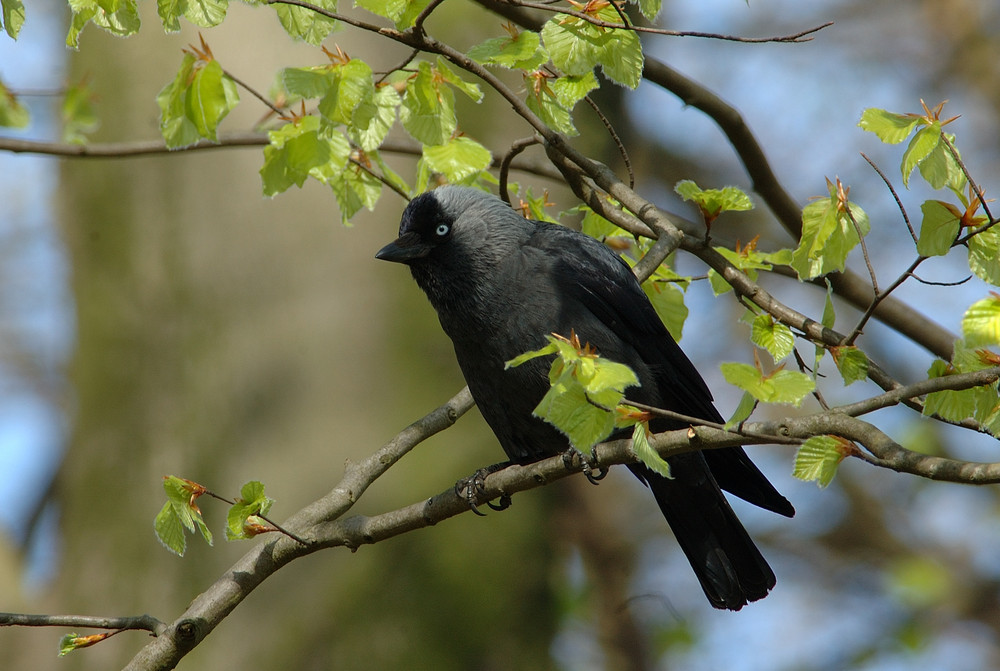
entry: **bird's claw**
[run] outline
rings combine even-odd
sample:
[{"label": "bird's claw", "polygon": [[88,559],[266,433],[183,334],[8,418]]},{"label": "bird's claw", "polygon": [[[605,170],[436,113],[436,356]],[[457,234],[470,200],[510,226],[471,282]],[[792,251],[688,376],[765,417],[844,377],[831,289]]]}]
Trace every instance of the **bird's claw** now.
[{"label": "bird's claw", "polygon": [[[455,486],[455,492],[459,497],[464,498],[472,512],[479,516],[487,515],[479,509],[477,503],[479,496],[485,492],[485,480],[489,475],[498,471],[510,464],[506,462],[479,469],[469,477],[459,480]],[[511,506],[511,496],[503,492],[497,504],[490,501],[485,502],[489,508],[496,511],[503,511]]]},{"label": "bird's claw", "polygon": [[[565,451],[562,456],[565,467],[569,470],[579,470],[583,473],[590,483],[596,485],[608,475],[608,468],[598,465],[595,458],[580,451],[572,447]],[[579,467],[575,466],[574,460],[579,460]]]}]

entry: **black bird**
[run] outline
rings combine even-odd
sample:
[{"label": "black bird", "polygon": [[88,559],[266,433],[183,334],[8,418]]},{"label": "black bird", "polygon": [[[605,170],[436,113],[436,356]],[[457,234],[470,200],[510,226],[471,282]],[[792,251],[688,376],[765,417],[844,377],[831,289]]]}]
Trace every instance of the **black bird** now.
[{"label": "black bird", "polygon": [[[559,431],[531,413],[549,387],[550,358],[539,358],[506,370],[505,361],[546,344],[545,335],[577,333],[581,342],[589,342],[601,356],[630,366],[642,384],[627,390],[629,399],[715,422],[722,422],[705,382],[666,330],[626,263],[601,242],[565,227],[525,219],[498,198],[473,188],[446,186],[414,198],[403,213],[398,239],[381,249],[375,258],[407,264],[417,284],[426,293],[455,349],[456,357],[477,405],[511,462],[523,464],[565,452],[571,446]],[[649,487],[713,607],[734,610],[764,597],[775,584],[775,576],[722,494],[720,488],[763,508],[791,517],[795,511],[738,446],[670,457],[671,480],[635,463],[628,468]],[[660,418],[650,422],[653,432],[686,427],[684,423]]]}]

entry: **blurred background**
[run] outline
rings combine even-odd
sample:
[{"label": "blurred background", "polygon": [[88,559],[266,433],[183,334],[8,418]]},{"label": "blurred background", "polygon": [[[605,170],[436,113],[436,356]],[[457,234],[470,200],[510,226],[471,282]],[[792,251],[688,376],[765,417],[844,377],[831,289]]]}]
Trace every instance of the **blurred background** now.
[{"label": "blurred background", "polygon": [[[374,261],[373,252],[394,237],[404,202],[388,191],[376,210],[343,227],[331,193],[316,183],[266,201],[259,192],[260,149],[224,149],[144,158],[63,160],[0,153],[0,553],[0,611],[119,615],[147,613],[169,621],[249,547],[222,541],[225,508],[207,501],[202,507],[218,541],[213,549],[196,539],[179,559],[156,543],[151,524],[163,501],[161,476],[172,473],[233,495],[247,479],[264,480],[279,520],[330,490],[347,460],[363,457],[463,386],[449,343],[405,269]],[[764,446],[750,452],[799,511],[792,521],[733,502],[779,577],[770,597],[736,614],[711,610],[651,499],[622,471],[594,488],[578,477],[516,497],[511,510],[482,519],[469,515],[356,552],[326,551],[298,561],[268,580],[181,664],[185,668],[481,670],[506,669],[867,670],[1000,668],[1000,516],[996,489],[927,482],[849,461],[826,491],[791,478],[792,452]],[[855,126],[866,106],[906,113],[944,100],[967,165],[990,194],[1000,163],[1000,7],[986,0],[943,0],[900,3],[667,1],[659,24],[668,28],[758,36],[786,34],[835,20],[810,43],[750,45],[689,38],[649,37],[646,51],[719,93],[746,116],[786,187],[803,205],[838,175],[873,219],[869,247],[883,285],[895,278],[915,254],[894,201],[859,153],[864,150],[901,189],[898,168],[902,147],[885,147]],[[172,79],[195,30],[164,36],[147,2],[141,34],[123,41],[88,26],[78,53],[63,47],[69,12],[60,0],[31,2],[20,40],[0,39],[0,78],[32,109],[33,126],[13,137],[58,139],[58,100],[47,93],[87,76],[99,97],[99,142],[158,139],[157,91]],[[608,85],[598,98],[630,149],[641,191],[671,209],[684,210],[671,193],[677,179],[692,178],[705,187],[751,184],[713,123],[663,91],[644,83],[634,95]],[[421,500],[502,456],[494,438],[476,411],[419,447],[373,486],[355,510],[372,514]],[[234,4],[224,25],[202,33],[225,68],[265,92],[279,66],[324,63],[319,50],[291,42],[270,11]],[[689,317],[682,345],[706,377],[725,416],[740,398],[720,379],[718,362],[753,360],[737,304],[696,281],[688,292]],[[144,643],[143,634],[127,633],[57,661],[58,629],[0,629],[0,667],[7,669],[108,669],[123,666]],[[969,459],[997,461],[997,441],[943,429],[900,411],[883,411],[876,419],[909,447]],[[450,2],[428,24],[432,34],[463,49],[499,33],[501,20],[468,3]],[[905,284],[899,295],[955,333],[964,308],[989,290],[975,280],[955,289]],[[932,355],[874,324],[861,344],[904,383],[923,377]],[[469,105],[460,127],[501,156],[511,141],[529,133],[502,108]],[[714,235],[744,242],[760,233],[766,250],[792,245],[757,198],[758,210],[717,222]],[[327,39],[380,70],[396,66],[409,52],[347,29]],[[618,167],[616,154],[597,120],[580,108],[578,146]],[[818,318],[823,293],[779,278],[766,286],[786,302]],[[267,111],[242,90],[242,102],[222,130],[250,129]],[[963,258],[947,258],[921,267],[925,278],[946,283],[968,275]],[[556,185],[518,174],[515,179],[568,209],[574,199]],[[831,403],[878,393],[867,381],[840,392],[830,381]],[[926,192],[901,193],[913,219]],[[847,330],[858,313],[838,305],[838,329]],[[681,256],[679,270],[702,276],[700,262]],[[390,159],[403,175],[412,174],[409,158]]]}]

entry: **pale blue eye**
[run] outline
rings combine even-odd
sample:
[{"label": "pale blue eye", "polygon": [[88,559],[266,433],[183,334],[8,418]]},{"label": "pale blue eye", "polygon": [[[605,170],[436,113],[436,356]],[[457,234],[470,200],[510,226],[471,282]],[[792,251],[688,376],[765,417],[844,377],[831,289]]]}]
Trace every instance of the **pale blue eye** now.
[{"label": "pale blue eye", "polygon": [[440,224],[435,231],[436,235],[442,237],[448,234],[450,229],[448,225],[444,224]]}]

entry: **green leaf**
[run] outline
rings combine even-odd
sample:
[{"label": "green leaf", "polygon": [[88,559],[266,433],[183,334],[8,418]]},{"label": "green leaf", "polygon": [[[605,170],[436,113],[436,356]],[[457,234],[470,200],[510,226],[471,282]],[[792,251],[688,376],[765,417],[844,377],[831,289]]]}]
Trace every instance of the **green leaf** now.
[{"label": "green leaf", "polygon": [[532,71],[537,69],[548,60],[548,55],[541,45],[540,38],[537,33],[529,31],[522,31],[511,37],[502,37],[490,39],[473,47],[467,52],[467,56],[473,60],[482,64],[497,65],[505,68]]},{"label": "green leaf", "polygon": [[163,26],[165,32],[176,32],[180,31],[180,27],[179,18],[182,14],[184,9],[184,0],[157,0],[157,12]]},{"label": "green leaf", "polygon": [[521,354],[506,362],[505,363],[505,369],[519,366],[533,359],[557,353],[559,350],[558,342],[549,337],[549,344],[541,348]]},{"label": "green leaf", "polygon": [[30,115],[27,109],[19,101],[16,96],[12,93],[0,81],[0,127],[23,128],[27,126],[30,120]]},{"label": "green leaf", "polygon": [[247,523],[253,523],[251,517],[267,515],[274,501],[265,495],[263,484],[257,481],[250,481],[243,485],[239,498],[229,510],[227,516],[226,538],[231,541],[248,539],[257,535]]},{"label": "green leaf", "polygon": [[579,450],[585,451],[608,436],[614,428],[614,414],[590,403],[586,393],[582,386],[568,382],[559,382],[552,386],[532,413],[554,426],[567,437],[572,445]]},{"label": "green leaf", "polygon": [[223,72],[221,65],[216,60],[210,60],[199,67],[197,62],[194,67],[194,75],[184,95],[185,116],[192,122],[198,135],[214,142],[217,142],[217,128],[222,119],[240,102],[235,82]]},{"label": "green leaf", "polygon": [[157,96],[157,103],[161,110],[160,123],[160,129],[168,148],[173,149],[191,145],[201,139],[197,129],[193,122],[187,117],[185,103],[187,84],[192,78],[196,59],[192,53],[184,53],[181,66],[172,82],[165,86]]},{"label": "green leaf", "polygon": [[634,425],[632,437],[632,450],[640,460],[644,464],[653,471],[669,479],[672,479],[669,463],[658,454],[651,446],[649,442],[649,430],[646,424],[642,422],[639,422]]},{"label": "green leaf", "polygon": [[754,318],[752,325],[751,339],[757,345],[768,351],[776,362],[790,355],[794,347],[794,336],[790,328],[784,324],[775,320],[770,314],[763,313]]},{"label": "green leaf", "polygon": [[352,162],[347,164],[345,168],[330,176],[328,181],[334,193],[341,211],[342,221],[346,225],[350,225],[350,219],[363,207],[373,210],[381,194],[382,184],[379,180],[368,172]]},{"label": "green leaf", "polygon": [[726,430],[732,429],[748,419],[757,405],[758,401],[748,392],[744,392],[738,405],[732,416],[727,421],[725,425]]},{"label": "green leaf", "polygon": [[277,130],[269,132],[270,143],[264,150],[265,162],[260,171],[265,196],[273,196],[295,185],[301,187],[307,177],[312,176],[325,183],[342,170],[348,159],[350,152],[350,145],[343,136],[324,126],[319,117],[309,116],[296,119]]},{"label": "green leaf", "polygon": [[909,115],[891,113],[881,109],[873,108],[868,108],[863,113],[858,125],[864,130],[875,133],[883,143],[892,144],[897,144],[903,141],[920,121],[920,117]]},{"label": "green leaf", "polygon": [[951,204],[935,200],[929,200],[922,203],[921,208],[923,215],[920,232],[917,244],[917,252],[923,256],[931,256],[944,255],[949,252],[957,237],[960,230],[961,216]]},{"label": "green leaf", "polygon": [[850,452],[850,445],[843,439],[835,436],[823,435],[810,437],[801,445],[796,454],[793,471],[793,476],[805,481],[816,481],[821,488],[828,486],[834,477],[839,465]]},{"label": "green leaf", "polygon": [[868,360],[864,352],[854,346],[831,347],[830,351],[836,365],[843,379],[845,386],[848,386],[856,381],[866,379],[868,371]]},{"label": "green leaf", "polygon": [[968,261],[970,269],[981,279],[995,286],[1000,286],[1000,226],[994,226],[986,230],[976,234],[968,241]]},{"label": "green leaf", "polygon": [[[828,181],[830,197],[817,200],[804,207],[802,217],[802,234],[799,245],[793,254],[792,266],[803,281],[832,272],[844,270],[848,253],[860,242],[858,230],[865,236],[870,230],[868,217],[860,207],[852,203],[842,203],[838,194],[839,190],[834,184]],[[847,211],[849,206],[851,217]]]},{"label": "green leaf", "polygon": [[753,203],[747,194],[735,186],[728,186],[721,189],[701,189],[693,180],[682,180],[676,184],[674,190],[686,201],[691,201],[696,204],[706,220],[710,222],[716,218],[724,211],[745,211],[753,208]]},{"label": "green leaf", "polygon": [[[683,326],[689,313],[684,301],[684,293],[675,282],[661,280],[667,273],[661,274],[659,270],[644,283],[642,287],[658,315],[675,341],[680,341],[683,333]],[[673,275],[677,274],[667,271]]]},{"label": "green leaf", "polygon": [[[568,16],[561,16],[549,20],[542,29],[541,35],[554,65],[567,75],[584,75],[599,64],[605,75],[616,82],[634,89],[641,80],[643,57],[641,44],[636,32],[624,29],[611,29],[596,26],[582,19]],[[609,5],[589,13],[596,18],[613,24],[622,22],[616,10]]]},{"label": "green leaf", "polygon": [[86,134],[96,131],[99,126],[99,121],[93,103],[96,95],[84,81],[68,88],[64,96],[62,105],[63,141],[72,144],[83,144],[87,142]]},{"label": "green leaf", "polygon": [[492,157],[489,151],[484,147],[470,138],[464,137],[456,137],[441,145],[423,147],[422,152],[423,159],[430,170],[445,176],[449,183],[457,183],[464,182],[476,176],[491,165]]},{"label": "green leaf", "polygon": [[[956,422],[968,419],[984,422],[990,422],[1000,402],[997,392],[997,383],[958,391],[948,390],[930,393],[926,397],[923,410],[924,415],[937,415],[947,420]],[[946,362],[936,359],[928,370],[928,378],[934,378],[953,374],[957,371]],[[961,348],[956,345],[956,354]]]},{"label": "green leaf", "polygon": [[[749,243],[736,251],[722,247],[715,247],[715,250],[723,256],[752,280],[757,280],[759,269],[769,270],[772,268],[772,263],[767,259],[770,255],[756,251],[755,244]],[[733,289],[721,275],[713,270],[708,272],[710,285],[716,295],[720,295]]]},{"label": "green leaf", "polygon": [[578,132],[573,123],[571,112],[560,103],[554,92],[544,80],[539,81],[537,86],[534,86],[535,80],[531,77],[525,75],[527,94],[525,101],[530,110],[536,114],[545,124],[554,130],[568,136],[576,136]]},{"label": "green leaf", "polygon": [[285,68],[280,71],[278,77],[282,87],[289,96],[308,99],[323,97],[333,84],[335,65],[314,66],[293,68]]},{"label": "green leaf", "polygon": [[[939,141],[929,153],[918,164],[919,172],[926,182],[934,189],[940,189],[946,186],[951,186],[953,190],[960,191],[964,188],[966,180],[963,172],[945,142]],[[954,136],[945,133],[942,135],[954,144]]]},{"label": "green leaf", "polygon": [[908,187],[908,182],[913,169],[930,155],[940,142],[942,130],[938,122],[921,128],[911,140],[904,154],[901,165],[901,169],[904,185]]},{"label": "green leaf", "polygon": [[396,111],[401,102],[399,95],[391,85],[383,85],[376,88],[374,94],[369,98],[365,98],[354,111],[352,122],[348,127],[348,132],[350,139],[367,152],[371,152],[379,147],[385,139],[396,120]]},{"label": "green leaf", "polygon": [[543,348],[520,355],[506,363],[506,367],[514,367],[536,358],[556,354],[549,369],[550,389],[534,410],[534,414],[553,425],[566,436],[574,447],[580,450],[587,450],[610,435],[615,425],[615,408],[624,397],[624,389],[638,384],[638,379],[628,366],[599,357],[587,347],[578,348],[578,344],[559,337],[546,336],[549,344]]},{"label": "green leaf", "polygon": [[651,22],[655,20],[661,10],[662,0],[638,0],[637,4],[643,16]]},{"label": "green leaf", "polygon": [[205,524],[200,511],[193,501],[205,491],[200,485],[174,476],[166,476],[163,480],[163,486],[168,498],[167,502],[154,519],[154,529],[160,542],[169,550],[180,556],[184,554],[186,547],[186,538],[185,531],[194,532],[197,528],[210,546],[213,541],[212,534]]},{"label": "green leaf", "polygon": [[70,0],[70,6],[73,13],[66,41],[67,46],[78,48],[80,34],[87,23],[93,23],[110,33],[122,37],[130,35],[138,31],[141,23],[135,0],[119,0],[111,2],[96,0]]},{"label": "green leaf", "polygon": [[350,125],[353,121],[355,111],[363,102],[372,100],[375,92],[371,68],[364,61],[352,59],[344,63],[329,67],[329,85],[318,105],[318,109],[323,116],[334,122]]},{"label": "green leaf", "polygon": [[429,63],[421,62],[418,66],[418,74],[408,82],[400,110],[400,119],[404,127],[413,138],[426,145],[440,145],[448,141],[456,129],[457,125],[453,90],[436,77]]},{"label": "green leaf", "polygon": [[[338,26],[338,21],[306,8],[292,5],[276,4],[274,6],[281,24],[287,33],[296,39],[318,47]],[[337,0],[312,0],[313,4],[331,11],[337,11]]]},{"label": "green leaf", "polygon": [[227,15],[229,0],[185,0],[179,4],[183,5],[185,18],[196,26],[207,28],[216,26],[222,23]]},{"label": "green leaf", "polygon": [[992,294],[991,296],[973,303],[967,310],[962,319],[962,330],[966,346],[972,348],[1000,344],[1000,295]]},{"label": "green leaf", "polygon": [[167,501],[154,519],[154,530],[159,541],[166,548],[179,556],[183,556],[186,550],[186,542],[185,525],[181,517],[176,511],[172,503]]},{"label": "green leaf", "polygon": [[593,90],[599,87],[595,74],[591,71],[581,75],[574,75],[559,77],[548,82],[550,88],[560,106],[571,112],[576,104]]},{"label": "green leaf", "polygon": [[436,70],[439,77],[477,103],[481,102],[483,98],[483,94],[478,84],[467,82],[461,78],[459,74],[452,70],[445,59],[439,56],[436,63]]},{"label": "green leaf", "polygon": [[768,403],[786,403],[798,406],[805,397],[815,389],[815,382],[807,375],[795,371],[778,370],[766,376],[753,366],[740,363],[724,363],[719,367],[726,381],[744,390],[760,401]]},{"label": "green leaf", "polygon": [[2,27],[11,38],[16,40],[25,20],[25,10],[21,0],[0,0],[0,18],[2,18]]}]

